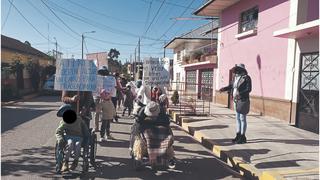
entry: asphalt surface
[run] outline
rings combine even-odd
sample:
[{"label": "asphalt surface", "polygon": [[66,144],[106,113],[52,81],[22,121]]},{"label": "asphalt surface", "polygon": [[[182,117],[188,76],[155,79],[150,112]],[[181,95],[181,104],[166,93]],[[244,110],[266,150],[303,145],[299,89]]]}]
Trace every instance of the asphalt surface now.
[{"label": "asphalt surface", "polygon": [[1,148],[1,156],[2,160],[1,165],[1,179],[8,179],[86,179],[164,179],[168,180],[175,179],[187,180],[218,179],[241,179],[240,175],[232,170],[226,165],[217,159],[206,149],[178,127],[172,123],[172,127],[175,141],[174,146],[177,162],[175,169],[157,171],[156,172],[147,167],[138,172],[133,169],[131,160],[128,149],[129,143],[130,128],[133,121],[131,118],[125,117],[119,119],[119,123],[111,123],[111,130],[112,134],[115,139],[105,142],[99,142],[96,159],[98,167],[95,169],[91,167],[87,174],[82,174],[80,165],[75,172],[58,175],[55,174],[55,167],[54,152],[55,138],[54,134],[60,120],[56,115],[56,111],[61,104],[59,97],[49,96],[41,96],[25,102],[20,102],[10,106],[3,106],[1,110]]}]

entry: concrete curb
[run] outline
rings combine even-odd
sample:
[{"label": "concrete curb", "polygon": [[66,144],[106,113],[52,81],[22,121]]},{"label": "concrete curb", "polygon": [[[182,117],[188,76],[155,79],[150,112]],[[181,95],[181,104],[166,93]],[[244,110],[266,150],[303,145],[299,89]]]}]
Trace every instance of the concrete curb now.
[{"label": "concrete curb", "polygon": [[40,93],[35,93],[31,94],[24,96],[21,98],[17,100],[13,101],[5,102],[1,102],[1,106],[7,106],[14,105],[16,103],[21,102],[37,97],[41,95]]},{"label": "concrete curb", "polygon": [[270,180],[284,180],[286,176],[291,176],[305,174],[319,174],[319,168],[309,169],[294,170],[280,171],[263,171],[256,168],[250,164],[242,161],[240,158],[234,157],[230,154],[225,151],[221,146],[217,145],[212,141],[209,140],[204,134],[199,131],[195,130],[187,124],[191,121],[187,114],[180,114],[180,112],[176,112],[169,109],[168,111],[172,118],[173,122],[177,124],[185,131],[191,135],[200,143],[205,147],[210,150],[213,154],[226,163],[231,167],[236,170],[242,175],[247,178],[251,179]]}]

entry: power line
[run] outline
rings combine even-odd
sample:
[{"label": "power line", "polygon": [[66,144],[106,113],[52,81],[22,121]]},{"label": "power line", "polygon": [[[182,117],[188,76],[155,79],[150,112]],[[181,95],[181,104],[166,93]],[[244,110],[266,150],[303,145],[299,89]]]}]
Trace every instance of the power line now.
[{"label": "power line", "polygon": [[149,3],[149,5],[147,13],[147,17],[145,22],[144,29],[145,29],[149,20],[151,7],[152,7],[153,0]]},{"label": "power line", "polygon": [[[86,18],[80,15],[70,11],[52,2],[49,3],[54,6],[55,6],[54,10],[55,9],[60,12],[77,20],[90,25],[96,28],[98,28],[104,31],[111,32],[117,34],[125,35],[135,37],[140,37],[140,36],[135,34],[118,29],[102,24]],[[156,41],[156,39],[150,37],[142,36],[147,39],[154,40]]]},{"label": "power line", "polygon": [[147,33],[155,19],[159,13],[165,1],[166,0],[163,0],[155,15],[148,27],[144,34],[148,34]]},{"label": "power line", "polygon": [[11,3],[8,11],[8,12],[4,21],[2,25],[1,31],[2,30],[3,30],[5,26],[10,13],[11,11],[12,5]]},{"label": "power line", "polygon": [[39,33],[39,35],[43,36],[42,37],[50,42],[53,42],[45,36],[31,23],[19,10],[19,9],[13,4],[14,3],[9,0],[8,1],[16,10],[23,18],[28,24],[32,26],[33,29]]},{"label": "power line", "polygon": [[[195,10],[197,9],[185,6],[178,4],[177,4],[170,2],[165,2],[165,4],[175,7],[173,6],[177,7],[186,8],[193,10]],[[141,0],[142,1],[146,3],[149,3],[151,1]],[[159,2],[161,1],[159,0],[155,0]]]},{"label": "power line", "polygon": [[127,20],[111,16],[105,14],[86,7],[81,5],[81,4],[76,3],[70,0],[68,0],[69,2],[70,3],[82,8],[93,13],[98,14],[105,17],[119,21],[125,22],[128,23],[143,23],[143,21],[137,21]]},{"label": "power line", "polygon": [[[166,35],[177,22],[177,20],[175,20],[171,25],[161,36],[159,36],[161,37],[156,40],[161,40],[162,37],[166,36]],[[188,9],[188,7],[192,7],[191,6],[194,2],[196,0],[192,0],[191,2],[185,10],[181,13],[180,17],[181,17],[185,14]]]},{"label": "power line", "polygon": [[81,35],[75,31],[69,26],[58,16],[56,14],[43,0],[40,1],[53,13],[55,17],[59,19],[68,29],[79,36]]},{"label": "power line", "polygon": [[29,5],[30,5],[36,10],[44,17],[53,24],[59,29],[69,35],[76,40],[80,41],[78,40],[81,40],[75,37],[70,33],[65,30],[58,25],[52,20],[49,18],[43,13],[35,6],[34,5],[33,3],[28,0],[27,1]]}]

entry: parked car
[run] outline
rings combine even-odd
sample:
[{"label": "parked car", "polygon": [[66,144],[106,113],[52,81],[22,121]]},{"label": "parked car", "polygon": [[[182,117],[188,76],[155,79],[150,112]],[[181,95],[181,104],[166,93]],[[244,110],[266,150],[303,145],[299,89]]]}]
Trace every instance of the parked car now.
[{"label": "parked car", "polygon": [[51,76],[45,81],[45,82],[43,86],[43,93],[46,95],[58,95],[62,92],[55,90],[54,89],[54,84],[55,78],[55,74]]},{"label": "parked car", "polygon": [[43,88],[45,90],[54,90],[54,86],[55,74],[51,76],[45,81]]}]

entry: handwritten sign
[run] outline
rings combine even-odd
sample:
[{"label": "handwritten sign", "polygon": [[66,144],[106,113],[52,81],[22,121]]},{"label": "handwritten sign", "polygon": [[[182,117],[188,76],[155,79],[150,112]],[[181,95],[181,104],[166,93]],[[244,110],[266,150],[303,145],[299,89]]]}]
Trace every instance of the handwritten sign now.
[{"label": "handwritten sign", "polygon": [[95,62],[87,60],[79,59],[60,59],[62,60],[57,60],[56,65],[56,71],[54,87],[55,90],[81,91],[95,91],[96,89],[97,77],[97,68],[94,63]]},{"label": "handwritten sign", "polygon": [[149,59],[145,59],[143,65],[143,80],[145,85],[156,86],[154,85],[163,86],[168,86],[169,84],[170,76],[169,78],[169,73],[165,67],[166,62],[164,59],[156,58],[147,58]]},{"label": "handwritten sign", "polygon": [[98,75],[97,78],[97,87],[96,94],[99,94],[101,90],[101,89],[105,89],[107,92],[111,93],[115,91],[115,84],[116,82],[114,77],[112,76],[102,76]]}]

